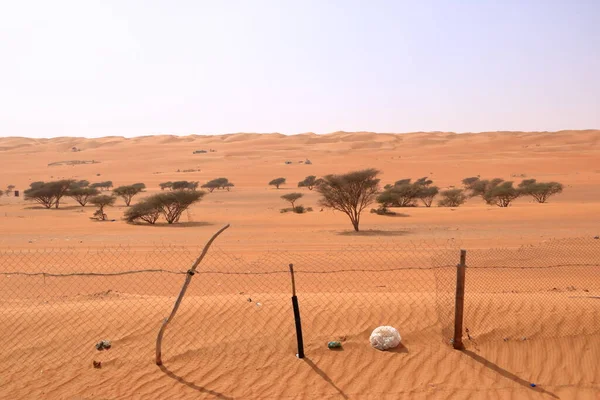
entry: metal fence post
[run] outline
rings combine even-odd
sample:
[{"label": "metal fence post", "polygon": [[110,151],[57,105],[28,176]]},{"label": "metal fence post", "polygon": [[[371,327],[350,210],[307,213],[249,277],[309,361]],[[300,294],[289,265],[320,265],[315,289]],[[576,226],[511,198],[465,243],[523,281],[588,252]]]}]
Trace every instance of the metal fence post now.
[{"label": "metal fence post", "polygon": [[464,349],[462,338],[463,334],[463,321],[464,299],[465,282],[466,260],[466,250],[461,250],[460,255],[460,262],[457,266],[456,294],[455,301],[455,318],[454,329],[453,348],[460,350]]},{"label": "metal fence post", "polygon": [[304,358],[304,352],[303,339],[299,306],[297,296],[296,297],[295,279],[293,267],[293,264],[289,264],[292,286],[292,304],[294,313],[297,341],[298,350],[297,357],[301,359]]}]

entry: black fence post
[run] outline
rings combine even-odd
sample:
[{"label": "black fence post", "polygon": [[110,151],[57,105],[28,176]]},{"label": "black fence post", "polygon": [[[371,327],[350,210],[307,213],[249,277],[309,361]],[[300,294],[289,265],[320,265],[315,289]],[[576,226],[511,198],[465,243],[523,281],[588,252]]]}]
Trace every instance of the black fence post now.
[{"label": "black fence post", "polygon": [[300,314],[298,300],[296,294],[295,282],[295,278],[293,268],[293,264],[289,264],[292,286],[292,302],[295,322],[297,341],[298,350],[297,357],[301,359],[304,358],[304,352],[302,331]]},{"label": "black fence post", "polygon": [[455,320],[454,329],[453,348],[460,350],[464,349],[464,345],[462,340],[463,332],[463,322],[464,300],[465,282],[466,260],[466,250],[461,250],[460,257],[460,262],[457,266],[456,294],[455,301]]}]

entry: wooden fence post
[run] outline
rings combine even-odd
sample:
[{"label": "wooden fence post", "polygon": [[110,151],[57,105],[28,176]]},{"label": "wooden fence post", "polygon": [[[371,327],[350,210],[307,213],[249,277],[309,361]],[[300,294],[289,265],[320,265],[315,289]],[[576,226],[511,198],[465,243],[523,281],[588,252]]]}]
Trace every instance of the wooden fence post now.
[{"label": "wooden fence post", "polygon": [[461,250],[460,255],[460,262],[457,266],[456,294],[455,301],[455,320],[454,329],[453,348],[460,350],[464,349],[462,338],[463,334],[463,320],[464,300],[465,282],[466,260],[466,250]]},{"label": "wooden fence post", "polygon": [[297,357],[301,359],[304,358],[304,354],[303,339],[301,323],[298,300],[296,295],[295,282],[295,278],[293,268],[293,264],[289,264],[292,286],[292,302],[295,322],[297,341],[298,350]]}]

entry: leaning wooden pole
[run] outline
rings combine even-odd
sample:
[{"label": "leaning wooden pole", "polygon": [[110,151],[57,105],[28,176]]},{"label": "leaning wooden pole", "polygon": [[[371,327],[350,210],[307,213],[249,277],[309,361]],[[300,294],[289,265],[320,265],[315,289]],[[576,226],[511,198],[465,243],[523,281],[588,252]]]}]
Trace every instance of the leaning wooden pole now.
[{"label": "leaning wooden pole", "polygon": [[464,349],[462,338],[463,334],[463,321],[464,301],[465,283],[466,261],[466,250],[461,250],[460,257],[460,262],[457,266],[456,294],[455,301],[455,322],[454,329],[453,348],[460,350]]},{"label": "leaning wooden pole", "polygon": [[231,225],[227,224],[214,234],[205,245],[203,250],[192,266],[187,272],[185,281],[169,317],[164,320],[158,334],[156,344],[156,364],[160,366],[162,363],[162,341],[167,325],[169,324],[176,314],[188,287],[194,274],[196,269],[207,253],[209,248],[217,237]]}]

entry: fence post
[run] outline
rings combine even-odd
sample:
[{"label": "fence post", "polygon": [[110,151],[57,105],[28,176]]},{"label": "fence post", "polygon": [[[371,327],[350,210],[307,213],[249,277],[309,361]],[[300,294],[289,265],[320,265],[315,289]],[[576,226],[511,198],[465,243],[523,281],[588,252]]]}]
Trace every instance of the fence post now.
[{"label": "fence post", "polygon": [[298,350],[297,357],[301,359],[304,358],[304,352],[302,331],[300,314],[299,309],[298,300],[296,295],[295,282],[295,278],[293,268],[293,264],[289,264],[292,286],[292,302],[295,322],[297,341]]},{"label": "fence post", "polygon": [[455,301],[455,318],[454,329],[453,348],[460,350],[464,349],[462,338],[463,334],[463,321],[464,299],[465,282],[466,260],[466,250],[461,250],[460,255],[460,262],[457,266],[456,294]]}]

